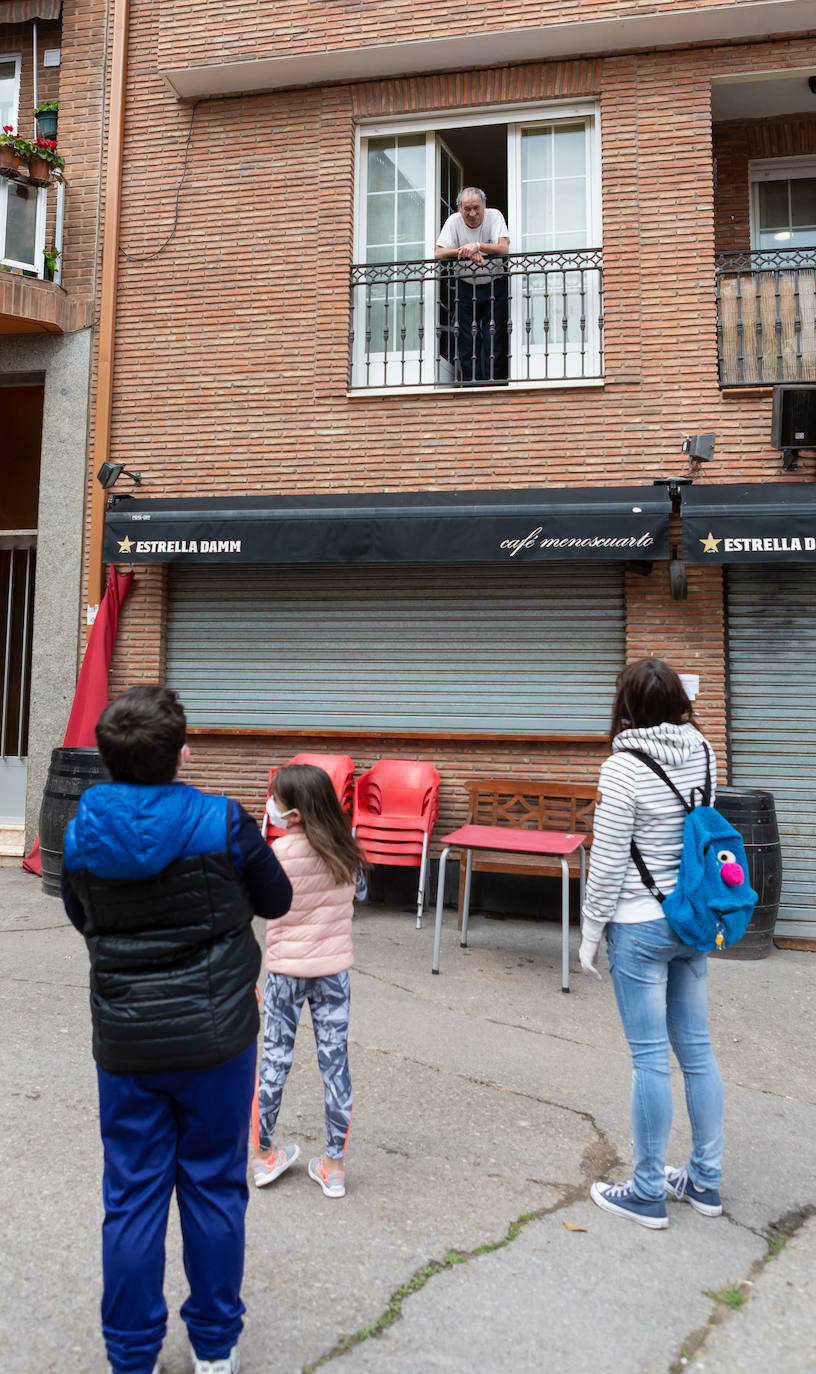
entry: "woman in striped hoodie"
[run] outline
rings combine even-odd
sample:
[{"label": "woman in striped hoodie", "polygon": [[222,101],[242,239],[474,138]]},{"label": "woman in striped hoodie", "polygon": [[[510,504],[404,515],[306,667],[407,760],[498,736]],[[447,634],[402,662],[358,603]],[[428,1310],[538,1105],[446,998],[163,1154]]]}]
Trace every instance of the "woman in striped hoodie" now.
[{"label": "woman in striped hoodie", "polygon": [[[715,766],[713,751],[696,726],[691,703],[677,674],[661,660],[646,658],[628,665],[619,676],[610,732],[612,755],[602,765],[595,811],[591,866],[582,916],[581,967],[599,979],[596,963],[601,937],[606,934],[612,982],[633,1065],[631,1109],[634,1151],[633,1178],[620,1184],[594,1183],[590,1195],[601,1208],[655,1230],[668,1226],[666,1196],[688,1201],[696,1211],[711,1218],[723,1212],[718,1187],[721,1171],[723,1095],[722,1082],[707,1030],[707,956],[679,941],[664,916],[662,906],[646,887],[630,851],[633,839],[659,890],[666,895],[674,889],[680,864],[685,812],[680,800],[650,767],[627,750],[640,750],[658,762],[684,798],[705,785],[707,760],[714,790]],[[669,1062],[670,1044],[683,1071],[686,1101],[692,1129],[692,1153],[684,1169],[664,1165],[673,1109]]]}]

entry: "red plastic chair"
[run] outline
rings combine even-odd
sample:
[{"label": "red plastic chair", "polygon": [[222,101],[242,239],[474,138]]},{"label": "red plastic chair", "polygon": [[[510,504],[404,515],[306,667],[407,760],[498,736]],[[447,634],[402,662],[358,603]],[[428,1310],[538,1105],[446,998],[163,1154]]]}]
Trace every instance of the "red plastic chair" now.
[{"label": "red plastic chair", "polygon": [[[287,764],[308,764],[321,768],[329,775],[343,810],[350,810],[353,797],[353,783],[354,763],[350,756],[312,753],[298,753],[289,760]],[[273,778],[278,770],[277,767],[270,769],[268,775],[268,790],[262,825],[262,834],[270,845],[274,839],[282,835],[285,831],[270,824],[266,808],[272,795]]]},{"label": "red plastic chair", "polygon": [[421,927],[427,874],[429,841],[438,813],[439,774],[433,764],[423,761],[395,759],[381,759],[355,780],[352,826],[365,856],[372,864],[420,867],[417,903],[417,928]]}]

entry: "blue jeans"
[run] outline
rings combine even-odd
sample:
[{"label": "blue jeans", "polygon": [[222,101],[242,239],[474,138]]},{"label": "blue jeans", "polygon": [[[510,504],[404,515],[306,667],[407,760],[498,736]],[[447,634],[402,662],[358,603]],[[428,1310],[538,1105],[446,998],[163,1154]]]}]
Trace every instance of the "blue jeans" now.
[{"label": "blue jeans", "polygon": [[670,1043],[683,1072],[686,1101],[692,1132],[692,1152],[688,1167],[689,1177],[699,1186],[715,1188],[720,1179],[723,1141],[723,1095],[721,1075],[710,1042],[707,1025],[707,956],[678,941],[665,918],[636,924],[610,923],[607,928],[609,963],[616,1000],[633,1061],[631,1112],[634,1147],[633,1183],[638,1196],[654,1201],[665,1197],[664,1169],[665,1154],[672,1122],[673,1104],[669,1065]]},{"label": "blue jeans", "polygon": [[166,1330],[167,1309],[163,1295],[166,1226],[172,1193],[175,1187],[182,1231],[184,1265],[191,1291],[181,1310],[195,1352],[201,1359],[225,1359],[241,1333],[244,1308],[240,1295],[244,1258],[244,1219],[247,1203],[247,1144],[256,1055],[255,1043],[229,1062],[212,1069],[114,1075],[98,1068],[100,1122],[104,1151],[103,1198],[105,1210],[102,1237],[103,1261],[102,1327],[113,1374],[149,1374],[155,1364]]}]

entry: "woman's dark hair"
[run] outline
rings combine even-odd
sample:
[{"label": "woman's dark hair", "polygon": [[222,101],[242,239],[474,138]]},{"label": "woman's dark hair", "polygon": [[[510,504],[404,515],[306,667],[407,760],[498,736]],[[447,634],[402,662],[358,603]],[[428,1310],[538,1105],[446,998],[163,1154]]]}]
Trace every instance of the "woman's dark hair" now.
[{"label": "woman's dark hair", "polygon": [[365,865],[360,848],[351,832],[349,821],[341,807],[329,775],[321,768],[306,764],[291,764],[280,768],[274,774],[272,785],[273,793],[283,812],[295,808],[299,811],[306,836],[313,849],[328,865],[337,884],[353,882],[360,867]]},{"label": "woman's dark hair", "polygon": [[184,710],[175,691],[157,684],[141,684],[116,697],[102,713],[96,727],[96,736],[102,758],[114,781],[147,784],[166,784],[172,782],[177,770],[179,752],[185,743],[187,723]]},{"label": "woman's dark hair", "polygon": [[625,729],[655,726],[664,723],[678,724],[689,723],[696,724],[692,704],[676,672],[664,661],[651,657],[638,660],[626,666],[618,676],[616,696],[613,702],[610,743]]}]

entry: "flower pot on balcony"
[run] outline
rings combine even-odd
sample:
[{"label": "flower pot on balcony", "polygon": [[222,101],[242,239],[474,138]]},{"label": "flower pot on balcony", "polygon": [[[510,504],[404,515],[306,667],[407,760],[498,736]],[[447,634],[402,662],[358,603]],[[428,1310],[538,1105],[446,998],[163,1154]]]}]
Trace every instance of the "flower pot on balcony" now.
[{"label": "flower pot on balcony", "polygon": [[40,138],[55,140],[57,136],[58,124],[58,110],[53,109],[51,110],[43,110],[36,114],[38,133]]},{"label": "flower pot on balcony", "polygon": [[39,155],[36,152],[29,158],[28,171],[29,180],[33,183],[40,186],[48,185],[50,181],[51,167],[51,163],[47,160]]},{"label": "flower pot on balcony", "polygon": [[0,173],[8,173],[18,171],[24,163],[21,156],[14,148],[8,145],[0,145]]}]

